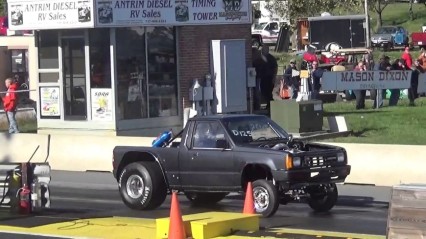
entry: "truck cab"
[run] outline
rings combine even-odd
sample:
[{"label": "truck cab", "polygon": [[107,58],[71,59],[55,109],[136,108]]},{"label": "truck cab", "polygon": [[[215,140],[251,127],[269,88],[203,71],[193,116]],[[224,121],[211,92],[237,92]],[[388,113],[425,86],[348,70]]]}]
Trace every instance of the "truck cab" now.
[{"label": "truck cab", "polygon": [[257,48],[264,44],[269,45],[275,45],[277,42],[279,34],[280,28],[287,23],[283,21],[264,21],[266,22],[261,22],[253,24],[252,29],[252,47],[256,47]]}]

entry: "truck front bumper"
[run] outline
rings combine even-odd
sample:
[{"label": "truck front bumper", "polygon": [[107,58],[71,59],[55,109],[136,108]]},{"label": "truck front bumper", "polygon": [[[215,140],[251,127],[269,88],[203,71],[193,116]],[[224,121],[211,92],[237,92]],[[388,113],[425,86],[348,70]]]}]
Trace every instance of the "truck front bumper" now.
[{"label": "truck front bumper", "polygon": [[318,184],[339,183],[343,182],[350,173],[351,169],[351,165],[346,165],[342,166],[338,166],[325,168],[319,168],[293,169],[288,171],[282,170],[273,171],[272,174],[276,182],[282,187],[286,190],[299,188],[305,186]]}]

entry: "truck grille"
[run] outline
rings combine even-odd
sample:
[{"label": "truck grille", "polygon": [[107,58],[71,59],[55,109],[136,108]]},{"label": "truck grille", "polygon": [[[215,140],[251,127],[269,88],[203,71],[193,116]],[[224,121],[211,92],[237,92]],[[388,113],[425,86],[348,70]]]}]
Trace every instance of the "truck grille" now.
[{"label": "truck grille", "polygon": [[304,159],[304,166],[311,167],[325,167],[333,165],[333,163],[337,162],[337,156],[305,156]]}]

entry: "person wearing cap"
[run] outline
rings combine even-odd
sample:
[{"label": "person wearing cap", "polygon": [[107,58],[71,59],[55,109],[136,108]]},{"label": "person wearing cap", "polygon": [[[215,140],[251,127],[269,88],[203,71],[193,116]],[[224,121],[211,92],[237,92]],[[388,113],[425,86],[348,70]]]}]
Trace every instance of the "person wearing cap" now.
[{"label": "person wearing cap", "polygon": [[295,59],[291,59],[289,63],[290,63],[288,67],[285,69],[284,74],[284,83],[291,88],[291,94],[290,98],[292,99],[296,99],[298,95],[300,83],[300,77],[298,76],[292,76],[292,74],[293,70],[297,70],[296,64],[296,60]]}]

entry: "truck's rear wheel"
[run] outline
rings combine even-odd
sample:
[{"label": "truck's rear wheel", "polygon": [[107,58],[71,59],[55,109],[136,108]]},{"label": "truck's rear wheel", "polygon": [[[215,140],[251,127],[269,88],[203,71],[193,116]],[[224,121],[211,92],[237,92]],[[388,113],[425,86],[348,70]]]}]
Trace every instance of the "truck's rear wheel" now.
[{"label": "truck's rear wheel", "polygon": [[119,189],[123,202],[130,208],[140,210],[145,210],[157,208],[159,206],[163,203],[167,195],[167,188],[160,168],[156,162],[137,162],[127,165],[120,174],[119,183]]},{"label": "truck's rear wheel", "polygon": [[332,183],[333,184],[329,184],[321,185],[313,187],[313,186],[308,189],[309,196],[308,201],[309,206],[315,211],[318,212],[325,212],[330,210],[334,207],[337,202],[338,196],[338,192],[336,184]]},{"label": "truck's rear wheel", "polygon": [[185,192],[185,195],[191,203],[198,205],[207,204],[213,204],[218,202],[222,200],[228,193],[207,193],[189,192]]},{"label": "truck's rear wheel", "polygon": [[262,214],[263,217],[269,217],[275,214],[278,208],[279,204],[279,199],[277,190],[275,186],[270,181],[264,180],[257,180],[253,182],[253,196],[255,207],[256,213]]}]

